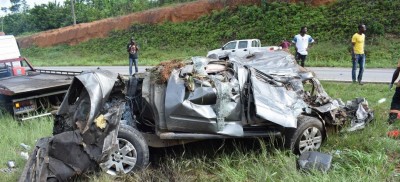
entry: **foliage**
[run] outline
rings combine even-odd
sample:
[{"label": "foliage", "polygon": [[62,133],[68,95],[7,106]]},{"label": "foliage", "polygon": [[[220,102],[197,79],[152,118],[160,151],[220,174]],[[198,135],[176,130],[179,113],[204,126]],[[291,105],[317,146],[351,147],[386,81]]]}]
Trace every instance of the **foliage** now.
[{"label": "foliage", "polygon": [[10,0],[11,4],[10,11],[14,13],[19,12],[19,11],[21,4],[20,5],[21,1],[20,3],[21,0]]},{"label": "foliage", "polygon": [[[193,33],[196,35],[210,35],[218,39],[210,39],[215,41],[224,42],[227,40],[248,37],[256,37],[261,39],[268,44],[279,42],[282,38],[289,39],[298,32],[301,26],[308,26],[310,33],[320,41],[330,40],[337,41],[348,41],[349,37],[357,31],[357,25],[363,23],[367,25],[367,33],[368,37],[379,35],[389,34],[398,35],[400,31],[399,15],[400,1],[387,0],[377,1],[353,0],[339,0],[330,5],[314,7],[305,3],[263,2],[261,6],[242,7],[215,12],[210,17],[201,19],[203,27],[209,29],[203,31],[199,30],[200,26],[196,24],[194,31],[187,27],[180,33]],[[41,31],[66,26],[72,24],[70,0],[61,4],[54,2],[42,5],[38,5],[30,9],[20,13],[16,12],[5,16],[5,31],[11,34],[18,35],[25,32],[30,32]],[[104,18],[123,15],[159,6],[175,3],[186,2],[191,0],[160,0],[156,1],[140,0],[133,1],[127,0],[117,0],[113,1],[105,0],[75,0],[75,8],[78,23],[88,22]],[[14,28],[16,24],[29,24],[32,29]],[[43,19],[43,12],[47,13],[49,18]],[[20,0],[14,0],[17,5],[21,5]],[[19,19],[14,17],[25,16],[27,18]]]},{"label": "foliage", "polygon": [[307,59],[306,66],[324,66],[347,67],[351,66],[349,50],[351,36],[356,32],[358,23],[366,22],[367,28],[366,48],[367,52],[366,67],[393,67],[400,57],[398,49],[400,45],[400,39],[396,34],[400,33],[400,28],[390,28],[398,25],[396,16],[400,16],[399,11],[388,11],[400,6],[400,1],[392,2],[391,6],[380,1],[373,3],[369,1],[355,0],[351,1],[339,1],[331,5],[314,7],[303,4],[275,3],[268,3],[265,7],[253,6],[242,6],[232,9],[226,8],[220,11],[215,11],[194,21],[178,23],[166,22],[162,24],[133,24],[129,30],[111,32],[107,38],[96,39],[73,46],[62,45],[51,48],[31,48],[23,51],[23,55],[31,59],[37,65],[127,65],[125,46],[133,35],[141,47],[139,61],[141,65],[155,65],[164,60],[179,59],[185,59],[191,56],[204,56],[209,50],[218,48],[228,41],[235,39],[257,38],[261,39],[263,45],[279,45],[283,39],[291,40],[294,35],[298,33],[301,26],[308,26],[309,34],[315,38],[316,42],[310,49],[310,53]]},{"label": "foliage", "polygon": [[69,25],[65,23],[71,21],[71,18],[68,16],[64,16],[69,13],[71,12],[67,9],[63,8],[59,3],[47,3],[49,4],[36,5],[35,8],[31,9],[30,12],[30,17],[32,22],[34,22],[34,27],[38,30],[46,30],[53,29],[64,26]]},{"label": "foliage", "polygon": [[[11,0],[12,5],[9,9],[12,14],[8,14],[4,17],[4,31],[8,34],[19,35],[28,33],[48,30],[67,26],[73,24],[71,9],[71,0],[65,0],[62,5],[56,1],[51,1],[45,4],[36,5],[30,9],[27,5],[25,0]],[[148,9],[173,3],[187,2],[192,0],[158,0],[160,1],[138,0],[133,1],[131,0],[74,0],[75,4],[75,12],[77,19],[77,23],[83,23],[111,17],[119,16]]]}]

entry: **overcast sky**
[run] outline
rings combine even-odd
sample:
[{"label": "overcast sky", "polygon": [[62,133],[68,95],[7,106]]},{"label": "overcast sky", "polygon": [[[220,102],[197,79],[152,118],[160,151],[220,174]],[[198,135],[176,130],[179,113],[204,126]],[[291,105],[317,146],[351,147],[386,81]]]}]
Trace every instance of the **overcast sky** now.
[{"label": "overcast sky", "polygon": [[[60,2],[61,5],[65,0],[26,0],[26,1],[29,6],[29,8],[33,8],[36,3],[38,5],[43,4],[47,4],[49,2]],[[11,5],[10,0],[0,0],[0,7],[5,7],[9,8]],[[4,14],[4,12],[2,11],[0,11],[0,16],[3,16]]]}]

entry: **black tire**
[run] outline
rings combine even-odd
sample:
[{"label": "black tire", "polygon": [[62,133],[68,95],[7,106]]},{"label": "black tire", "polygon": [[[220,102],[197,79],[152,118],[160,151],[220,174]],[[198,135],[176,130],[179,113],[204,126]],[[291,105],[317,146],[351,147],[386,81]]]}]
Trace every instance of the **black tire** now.
[{"label": "black tire", "polygon": [[149,149],[146,141],[139,131],[127,125],[121,124],[119,129],[118,136],[119,143],[118,150],[113,152],[108,156],[108,160],[103,163],[107,173],[112,175],[125,174],[140,170],[146,168],[149,162]]},{"label": "black tire", "polygon": [[286,132],[285,137],[285,146],[290,149],[293,153],[297,154],[301,154],[306,151],[315,151],[319,149],[325,139],[325,131],[322,122],[318,119],[314,117],[302,115],[298,117],[297,129],[290,129]]},{"label": "black tire", "polygon": [[4,115],[6,113],[10,113],[10,115],[13,115],[14,113],[13,109],[12,98],[8,96],[0,95],[0,113],[1,111],[0,116],[3,114],[4,111]]}]

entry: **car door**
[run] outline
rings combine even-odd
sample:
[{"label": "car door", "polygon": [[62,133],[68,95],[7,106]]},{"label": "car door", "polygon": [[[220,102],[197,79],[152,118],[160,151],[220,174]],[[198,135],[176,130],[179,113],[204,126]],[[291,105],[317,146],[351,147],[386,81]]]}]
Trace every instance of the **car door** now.
[{"label": "car door", "polygon": [[248,41],[246,40],[242,40],[244,41],[238,41],[238,47],[236,52],[236,56],[240,57],[244,57],[248,55],[249,53],[248,45]]},{"label": "car door", "polygon": [[192,58],[194,65],[188,65],[182,69],[191,70],[206,69],[212,67],[221,69],[203,76],[192,74],[196,72],[176,71],[172,72],[167,84],[164,110],[166,123],[168,131],[221,134],[232,135],[241,135],[243,130],[241,124],[242,122],[241,109],[242,111],[239,90],[238,81],[232,76],[228,81],[228,68],[222,63],[219,64],[213,63],[208,64],[206,59],[199,58]]},{"label": "car door", "polygon": [[232,41],[230,42],[229,42],[222,47],[222,48],[225,52],[227,54],[232,55],[236,55],[237,41]]}]

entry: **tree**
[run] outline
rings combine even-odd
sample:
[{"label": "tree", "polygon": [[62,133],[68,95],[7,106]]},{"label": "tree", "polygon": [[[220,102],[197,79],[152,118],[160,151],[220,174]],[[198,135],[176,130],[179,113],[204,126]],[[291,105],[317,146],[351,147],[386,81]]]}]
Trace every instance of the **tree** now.
[{"label": "tree", "polygon": [[28,12],[29,8],[29,6],[26,1],[27,0],[23,0],[21,1],[22,9],[23,14],[24,13]]},{"label": "tree", "polygon": [[[1,32],[4,32],[4,18],[6,17],[2,17],[2,23],[1,21],[2,26],[1,24],[2,29],[1,27]],[[5,12],[6,15],[7,12],[7,8],[5,7],[1,7],[1,10]]]},{"label": "tree", "polygon": [[10,0],[11,4],[11,7],[9,8],[12,13],[18,13],[20,10],[21,4],[21,0]]},{"label": "tree", "polygon": [[58,3],[54,3],[50,2],[46,4],[37,5],[29,11],[31,19],[31,22],[34,22],[35,26],[35,28],[41,31],[46,30],[53,29],[65,26],[70,25],[71,20],[69,15],[70,13],[69,9],[65,8]]}]

